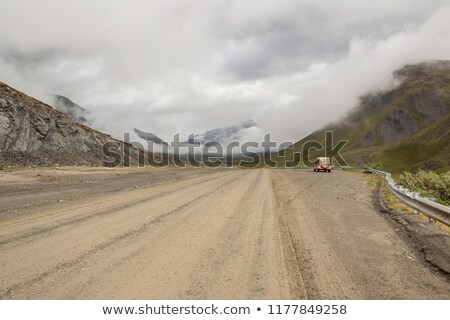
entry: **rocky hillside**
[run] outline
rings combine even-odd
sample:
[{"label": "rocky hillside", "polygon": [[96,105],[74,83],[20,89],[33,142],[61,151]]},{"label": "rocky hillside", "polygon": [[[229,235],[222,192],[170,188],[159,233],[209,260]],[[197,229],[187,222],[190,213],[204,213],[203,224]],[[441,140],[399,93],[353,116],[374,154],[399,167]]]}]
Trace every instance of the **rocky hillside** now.
[{"label": "rocky hillside", "polygon": [[311,140],[324,141],[324,131],[329,130],[334,131],[334,141],[345,139],[349,141],[341,153],[346,161],[351,164],[380,164],[383,169],[396,173],[404,171],[416,171],[420,169],[429,169],[441,171],[447,171],[450,167],[450,61],[437,61],[405,66],[393,74],[400,81],[400,85],[393,89],[385,92],[369,94],[361,97],[359,105],[343,120],[320,129],[295,144],[293,149],[299,151],[305,142]]},{"label": "rocky hillside", "polygon": [[20,165],[84,165],[91,166],[112,165],[104,162],[114,159],[103,156],[102,147],[107,143],[111,151],[122,155],[124,150],[129,151],[129,157],[125,161],[125,165],[131,165],[143,162],[144,151],[122,142],[114,139],[110,136],[92,129],[75,121],[65,114],[43,103],[0,82],[0,167]]}]

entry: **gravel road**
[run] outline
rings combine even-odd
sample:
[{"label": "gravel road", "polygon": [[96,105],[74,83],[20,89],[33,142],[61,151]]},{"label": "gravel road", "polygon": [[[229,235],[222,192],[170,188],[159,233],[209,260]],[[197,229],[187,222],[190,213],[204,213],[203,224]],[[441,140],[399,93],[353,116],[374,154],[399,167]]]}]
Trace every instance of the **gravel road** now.
[{"label": "gravel road", "polygon": [[0,299],[343,299],[450,299],[450,284],[446,275],[427,264],[405,235],[373,206],[373,191],[364,175],[337,171],[330,173],[315,173],[311,170],[239,169],[123,169],[56,168],[50,169],[31,169],[0,173]]}]

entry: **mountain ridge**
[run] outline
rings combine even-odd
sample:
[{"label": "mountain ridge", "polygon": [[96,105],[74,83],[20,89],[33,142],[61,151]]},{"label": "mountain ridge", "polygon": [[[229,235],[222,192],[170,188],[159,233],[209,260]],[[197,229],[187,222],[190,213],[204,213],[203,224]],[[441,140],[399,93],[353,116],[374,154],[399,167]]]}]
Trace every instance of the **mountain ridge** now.
[{"label": "mountain ridge", "polygon": [[[360,103],[342,120],[329,124],[314,132],[294,144],[292,148],[286,150],[287,154],[300,150],[304,143],[313,140],[324,143],[324,131],[333,131],[334,141],[343,140],[349,141],[340,154],[349,164],[358,165],[379,165],[386,170],[397,173],[407,170],[414,171],[421,169],[445,171],[450,168],[450,106],[450,61],[429,61],[413,65],[407,65],[394,72],[395,79],[399,81],[399,85],[392,89],[376,93],[370,93],[360,97]],[[318,152],[312,152],[313,156],[324,155]],[[305,154],[301,156],[306,160]]]}]

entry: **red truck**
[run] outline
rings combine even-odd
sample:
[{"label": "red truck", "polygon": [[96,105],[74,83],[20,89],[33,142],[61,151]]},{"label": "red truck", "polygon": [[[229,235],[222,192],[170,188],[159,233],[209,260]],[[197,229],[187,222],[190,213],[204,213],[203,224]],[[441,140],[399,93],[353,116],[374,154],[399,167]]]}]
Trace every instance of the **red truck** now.
[{"label": "red truck", "polygon": [[326,172],[331,172],[332,166],[333,168],[330,158],[326,157],[320,157],[314,162],[313,166],[313,170],[316,172],[322,170]]}]

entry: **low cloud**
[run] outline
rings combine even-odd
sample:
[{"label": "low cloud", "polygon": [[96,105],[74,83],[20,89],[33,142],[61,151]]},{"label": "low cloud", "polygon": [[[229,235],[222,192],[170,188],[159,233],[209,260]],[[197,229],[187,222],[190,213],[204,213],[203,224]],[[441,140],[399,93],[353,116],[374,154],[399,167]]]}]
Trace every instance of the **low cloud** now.
[{"label": "low cloud", "polygon": [[346,114],[357,102],[358,96],[372,90],[386,89],[393,85],[391,72],[405,64],[430,59],[449,59],[450,7],[442,0],[419,2],[410,0],[390,1],[256,1],[149,1],[137,0],[114,2],[103,0],[74,2],[55,0],[37,1],[7,0],[0,2],[0,28],[5,31],[0,34],[0,80],[42,99],[48,93],[64,95],[89,110],[95,127],[119,138],[136,128],[156,134],[167,141],[177,132],[184,134],[205,132],[210,129],[230,126],[252,118],[258,123],[257,132],[262,134],[271,131],[275,139],[295,141],[321,126]]}]

